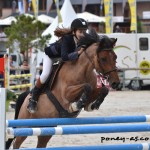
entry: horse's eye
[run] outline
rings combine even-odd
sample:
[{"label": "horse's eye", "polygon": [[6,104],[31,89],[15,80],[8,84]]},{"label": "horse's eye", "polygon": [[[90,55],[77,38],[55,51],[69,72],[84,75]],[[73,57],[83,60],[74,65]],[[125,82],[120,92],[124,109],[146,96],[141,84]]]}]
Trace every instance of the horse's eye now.
[{"label": "horse's eye", "polygon": [[114,58],[115,61],[117,59],[117,55],[115,55]]}]

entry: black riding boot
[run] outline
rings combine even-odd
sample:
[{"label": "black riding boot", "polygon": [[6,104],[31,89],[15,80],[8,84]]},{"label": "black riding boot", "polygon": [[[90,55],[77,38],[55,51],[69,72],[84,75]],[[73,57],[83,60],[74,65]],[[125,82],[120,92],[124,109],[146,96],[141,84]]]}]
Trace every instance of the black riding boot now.
[{"label": "black riding boot", "polygon": [[35,113],[37,110],[37,104],[39,96],[40,96],[42,84],[41,85],[40,79],[38,79],[36,84],[31,93],[32,95],[32,96],[29,101],[29,103],[27,107],[27,110],[31,113]]}]

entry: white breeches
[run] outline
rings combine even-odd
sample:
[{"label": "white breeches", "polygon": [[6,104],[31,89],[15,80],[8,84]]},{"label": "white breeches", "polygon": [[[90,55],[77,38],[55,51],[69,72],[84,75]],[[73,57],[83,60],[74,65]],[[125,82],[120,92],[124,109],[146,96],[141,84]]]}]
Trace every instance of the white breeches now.
[{"label": "white breeches", "polygon": [[40,80],[42,84],[44,84],[49,76],[51,72],[52,68],[52,61],[49,57],[48,55],[44,54],[43,63],[43,67],[42,74],[40,76]]}]

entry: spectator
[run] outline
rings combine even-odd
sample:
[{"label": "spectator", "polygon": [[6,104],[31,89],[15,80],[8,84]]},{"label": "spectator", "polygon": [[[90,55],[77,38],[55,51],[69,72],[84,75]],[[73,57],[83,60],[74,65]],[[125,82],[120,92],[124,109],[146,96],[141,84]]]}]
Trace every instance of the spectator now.
[{"label": "spectator", "polygon": [[13,0],[12,3],[12,12],[13,14],[16,13],[16,8],[17,4],[15,0]]},{"label": "spectator", "polygon": [[4,87],[4,80],[3,82],[4,77],[3,73],[0,72],[0,87]]},{"label": "spectator", "polygon": [[30,72],[30,66],[28,64],[27,60],[24,60],[20,68],[22,69],[21,74],[29,74]]},{"label": "spectator", "polygon": [[14,70],[16,70],[14,62],[11,55],[10,57],[9,55],[9,59],[10,69],[10,74],[11,74],[15,75],[16,71]]},{"label": "spectator", "polygon": [[117,25],[115,29],[115,33],[117,33],[122,32],[122,31],[119,25]]},{"label": "spectator", "polygon": [[1,27],[0,28],[0,38],[6,38],[6,35]]}]

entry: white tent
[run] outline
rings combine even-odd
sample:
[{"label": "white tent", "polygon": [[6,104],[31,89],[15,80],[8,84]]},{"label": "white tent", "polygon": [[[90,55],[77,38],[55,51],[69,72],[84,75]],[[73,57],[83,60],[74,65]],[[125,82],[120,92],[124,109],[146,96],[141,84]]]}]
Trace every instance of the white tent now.
[{"label": "white tent", "polygon": [[101,22],[105,22],[105,17],[100,17],[91,13],[87,12],[82,12],[84,13],[78,13],[77,16],[78,18],[82,18],[86,20],[88,22],[92,22],[96,23]]},{"label": "white tent", "polygon": [[55,19],[51,17],[43,14],[42,14],[38,16],[37,19],[38,20],[46,24],[51,24],[54,20]]},{"label": "white tent", "polygon": [[5,21],[4,23],[3,19],[0,19],[0,25],[5,25]]},{"label": "white tent", "polygon": [[31,17],[32,19],[33,15],[32,14],[26,13],[21,15],[25,15],[27,17]]},{"label": "white tent", "polygon": [[15,17],[11,16],[4,19],[1,19],[0,21],[0,25],[11,25],[12,21],[16,22],[17,21]]},{"label": "white tent", "polygon": [[[63,5],[60,11],[62,18],[62,23],[58,25],[60,26],[58,27],[70,27],[71,22],[76,18],[77,18],[76,14],[71,4],[70,0],[65,0]],[[54,36],[54,30],[57,28],[58,24],[58,17],[56,17],[51,25],[44,31],[42,35],[45,36],[43,35],[51,34],[52,36],[51,40],[50,38],[50,43],[54,42],[58,39],[56,38],[58,37]]]}]

